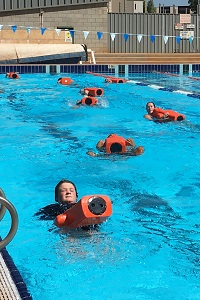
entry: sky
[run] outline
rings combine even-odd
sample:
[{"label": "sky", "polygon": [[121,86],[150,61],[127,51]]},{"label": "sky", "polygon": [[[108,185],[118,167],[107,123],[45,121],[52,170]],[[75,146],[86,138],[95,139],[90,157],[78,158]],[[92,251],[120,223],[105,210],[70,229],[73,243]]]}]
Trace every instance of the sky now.
[{"label": "sky", "polygon": [[159,6],[159,4],[167,6],[174,6],[172,5],[179,6],[183,6],[188,5],[188,0],[153,0],[154,2],[154,6],[157,7]]}]

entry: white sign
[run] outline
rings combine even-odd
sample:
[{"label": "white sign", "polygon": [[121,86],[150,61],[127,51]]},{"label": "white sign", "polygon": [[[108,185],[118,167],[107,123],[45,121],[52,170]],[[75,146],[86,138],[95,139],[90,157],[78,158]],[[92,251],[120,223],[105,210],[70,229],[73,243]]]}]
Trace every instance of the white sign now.
[{"label": "white sign", "polygon": [[195,28],[195,24],[187,24],[187,29],[194,29]]},{"label": "white sign", "polygon": [[194,31],[180,31],[180,35],[181,39],[189,39],[190,37],[194,37]]},{"label": "white sign", "polygon": [[72,43],[72,38],[70,33],[67,29],[65,32],[65,42]]},{"label": "white sign", "polygon": [[184,29],[183,24],[179,23],[176,23],[175,25],[175,29],[182,30]]},{"label": "white sign", "polygon": [[191,23],[191,15],[189,14],[180,14],[180,23]]}]

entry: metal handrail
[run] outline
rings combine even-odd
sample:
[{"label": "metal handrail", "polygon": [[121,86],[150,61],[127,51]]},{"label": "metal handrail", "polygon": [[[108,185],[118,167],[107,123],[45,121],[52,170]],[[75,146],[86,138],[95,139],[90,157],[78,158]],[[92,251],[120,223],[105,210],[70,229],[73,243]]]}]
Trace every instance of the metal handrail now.
[{"label": "metal handrail", "polygon": [[17,212],[15,208],[12,204],[11,202],[6,199],[2,197],[0,197],[0,202],[2,206],[3,207],[7,208],[11,216],[12,222],[9,232],[5,238],[0,241],[0,251],[5,247],[8,245],[15,235],[18,228],[18,216]]},{"label": "metal handrail", "polygon": [[[4,206],[0,203],[0,222],[4,216],[6,211],[6,207]],[[2,189],[0,187],[0,197],[2,197],[6,199],[6,196]]]},{"label": "metal handrail", "polygon": [[[6,207],[4,206],[0,203],[1,204],[0,209],[0,222],[2,220],[4,216],[6,211]],[[6,196],[3,190],[0,188],[0,197],[2,197],[6,199]]]}]

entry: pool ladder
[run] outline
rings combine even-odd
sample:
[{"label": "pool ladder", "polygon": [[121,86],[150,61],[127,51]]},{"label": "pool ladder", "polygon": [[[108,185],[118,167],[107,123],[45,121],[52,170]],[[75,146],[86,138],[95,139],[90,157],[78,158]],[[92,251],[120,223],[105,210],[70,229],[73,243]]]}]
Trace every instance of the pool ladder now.
[{"label": "pool ladder", "polygon": [[0,221],[2,220],[5,214],[7,208],[11,216],[12,222],[10,229],[6,237],[0,241],[0,251],[9,244],[15,235],[17,231],[18,227],[18,216],[17,212],[15,208],[10,201],[7,200],[5,195],[2,189],[0,187]]}]

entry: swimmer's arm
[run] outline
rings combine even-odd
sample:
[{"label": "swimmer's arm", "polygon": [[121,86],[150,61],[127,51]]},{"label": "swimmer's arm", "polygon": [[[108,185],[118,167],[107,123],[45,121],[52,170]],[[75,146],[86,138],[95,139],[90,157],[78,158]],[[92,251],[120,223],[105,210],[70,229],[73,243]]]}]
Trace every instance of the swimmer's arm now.
[{"label": "swimmer's arm", "polygon": [[76,102],[76,106],[78,106],[82,104],[82,101],[80,100]]},{"label": "swimmer's arm", "polygon": [[127,138],[126,141],[128,146],[136,147],[134,146],[136,146],[134,140],[131,138]]},{"label": "swimmer's arm", "polygon": [[133,149],[134,150],[130,152],[130,155],[133,156],[138,156],[143,154],[144,152],[144,147],[142,146],[138,146],[137,148]]},{"label": "swimmer's arm", "polygon": [[100,140],[96,145],[96,147],[99,151],[103,146],[104,148],[104,143],[106,143],[102,140]]},{"label": "swimmer's arm", "polygon": [[81,102],[79,101],[72,107],[70,108],[75,109],[80,108],[81,104]]},{"label": "swimmer's arm", "polygon": [[99,156],[103,156],[103,154],[95,153],[93,151],[89,151],[85,154],[89,154],[87,155],[94,157]]},{"label": "swimmer's arm", "polygon": [[149,120],[152,120],[153,122],[153,119],[151,115],[147,114],[145,114],[144,117],[145,118]]}]

